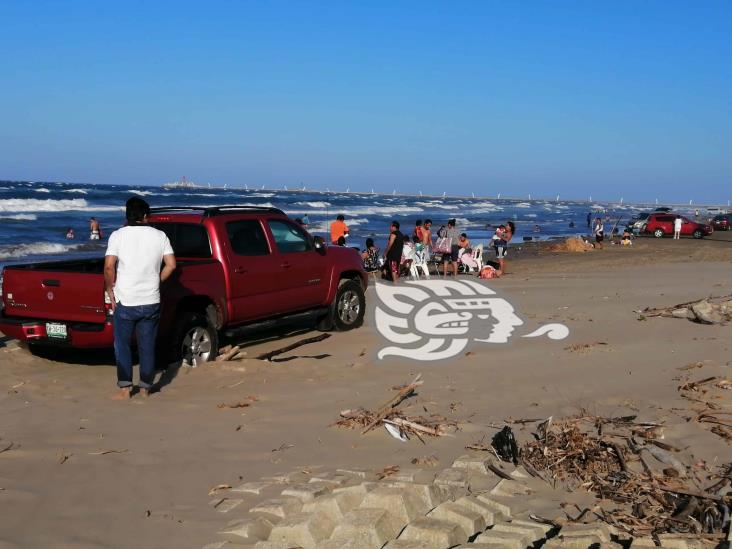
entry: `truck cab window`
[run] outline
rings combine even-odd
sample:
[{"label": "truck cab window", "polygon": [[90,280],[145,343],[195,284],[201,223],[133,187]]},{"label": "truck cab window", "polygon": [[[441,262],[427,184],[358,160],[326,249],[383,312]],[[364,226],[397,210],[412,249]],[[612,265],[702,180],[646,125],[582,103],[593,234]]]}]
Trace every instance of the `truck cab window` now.
[{"label": "truck cab window", "polygon": [[268,255],[270,251],[264,231],[259,221],[255,220],[241,220],[227,223],[226,228],[229,241],[235,254],[245,256],[261,256]]},{"label": "truck cab window", "polygon": [[291,223],[279,220],[269,220],[268,223],[278,249],[280,253],[295,253],[308,251],[312,248],[309,237],[302,229]]}]

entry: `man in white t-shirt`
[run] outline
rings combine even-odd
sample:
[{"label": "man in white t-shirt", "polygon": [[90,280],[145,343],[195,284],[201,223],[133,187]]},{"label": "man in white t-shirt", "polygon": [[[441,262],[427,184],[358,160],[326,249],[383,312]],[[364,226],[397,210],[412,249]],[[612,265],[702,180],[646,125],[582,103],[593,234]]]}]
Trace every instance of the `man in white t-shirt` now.
[{"label": "man in white t-shirt", "polygon": [[155,348],[160,310],[160,283],[166,280],[176,268],[176,261],[169,239],[165,233],[146,224],[151,209],[145,200],[134,196],[126,202],[126,226],[113,232],[109,238],[104,265],[105,291],[111,300],[114,313],[114,344],[119,392],[112,398],[125,399],[132,395],[132,351],[131,344],[133,331],[136,335],[140,367],[139,387],[143,396],[149,395],[155,376]]},{"label": "man in white t-shirt", "polygon": [[677,215],[674,221],[674,234],[673,238],[676,239],[680,239],[680,233],[682,228],[682,224],[683,222],[681,216]]}]

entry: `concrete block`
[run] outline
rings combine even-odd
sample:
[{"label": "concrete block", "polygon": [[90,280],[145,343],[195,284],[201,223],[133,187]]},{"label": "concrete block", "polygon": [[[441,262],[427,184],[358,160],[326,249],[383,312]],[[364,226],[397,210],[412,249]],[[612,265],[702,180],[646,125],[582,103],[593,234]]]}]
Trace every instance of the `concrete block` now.
[{"label": "concrete block", "polygon": [[230,545],[228,541],[217,541],[215,542],[209,543],[203,546],[202,549],[221,549],[227,545]]},{"label": "concrete block", "polygon": [[332,488],[322,483],[316,483],[295,484],[286,488],[281,492],[282,496],[294,497],[300,500],[304,503],[313,500],[330,492]]},{"label": "concrete block", "polygon": [[518,525],[512,522],[513,523],[500,523],[493,526],[490,532],[502,532],[513,533],[523,535],[533,543],[533,542],[544,538],[545,536],[543,529],[530,525]]},{"label": "concrete block", "polygon": [[299,499],[291,497],[281,497],[267,500],[250,509],[249,513],[269,515],[283,519],[290,515],[301,512],[302,507],[302,503]]},{"label": "concrete block", "polygon": [[510,532],[493,531],[493,529],[489,529],[478,536],[474,541],[477,544],[486,544],[490,547],[500,547],[508,549],[526,549],[526,547],[532,544],[532,541],[524,535]]},{"label": "concrete block", "polygon": [[530,493],[530,490],[523,484],[517,481],[501,479],[490,492],[491,495],[494,495],[510,497],[518,495],[526,495]]},{"label": "concrete block", "polygon": [[465,469],[469,471],[479,473],[485,475],[495,475],[488,467],[488,465],[492,459],[484,455],[463,455],[454,460],[452,467],[453,468]]},{"label": "concrete block", "polygon": [[319,513],[296,513],[284,519],[278,524],[274,526],[269,537],[269,541],[282,541],[291,543],[291,547],[295,547],[299,546],[305,549],[315,548],[316,544],[329,538],[333,532],[335,525],[326,515]]},{"label": "concrete block", "polygon": [[479,532],[482,532],[487,526],[485,521],[481,514],[466,507],[453,502],[445,502],[433,509],[427,516],[455,524],[461,527],[467,538]]},{"label": "concrete block", "polygon": [[610,542],[612,532],[606,523],[602,522],[596,522],[589,524],[570,524],[562,528],[559,533],[559,536],[563,538],[569,537],[586,536],[597,536],[601,541]]},{"label": "concrete block", "polygon": [[338,487],[333,489],[333,494],[343,494],[350,498],[360,498],[359,503],[366,495],[369,492],[380,485],[376,483],[365,482],[367,483],[362,483],[351,486]]},{"label": "concrete block", "polygon": [[442,503],[452,498],[452,494],[448,488],[443,486],[432,484],[411,483],[401,482],[385,483],[385,485],[391,487],[396,487],[402,490],[410,493],[422,500],[428,510],[433,508]]},{"label": "concrete block", "polygon": [[232,541],[239,543],[255,543],[261,540],[266,540],[269,536],[273,527],[272,521],[260,516],[241,519],[232,522],[218,534]]},{"label": "concrete block", "polygon": [[586,535],[588,536],[565,537],[556,537],[549,540],[542,546],[546,548],[579,549],[586,549],[593,545],[593,549],[604,542],[597,536]]},{"label": "concrete block", "polygon": [[467,470],[458,468],[447,468],[438,473],[435,478],[435,484],[440,485],[454,486],[463,489],[468,489],[468,479]]},{"label": "concrete block", "polygon": [[401,521],[388,511],[380,508],[358,508],[348,513],[341,522],[337,524],[331,538],[333,540],[363,540],[363,547],[381,547],[389,540],[395,537],[406,523]]},{"label": "concrete block", "polygon": [[468,537],[460,526],[454,523],[428,517],[422,517],[410,522],[398,538],[401,540],[422,542],[431,547],[447,548],[467,541]]},{"label": "concrete block", "polygon": [[511,518],[511,510],[506,499],[495,496],[491,496],[486,494],[477,494],[477,499],[492,509],[505,518]]},{"label": "concrete block", "polygon": [[522,519],[517,517],[511,520],[510,524],[518,526],[523,526],[540,529],[544,537],[555,528],[550,525],[536,522],[532,520]]},{"label": "concrete block", "polygon": [[418,497],[412,493],[401,488],[384,486],[378,487],[367,493],[359,507],[372,508],[378,508],[387,510],[391,513],[404,524],[424,515],[430,508]]},{"label": "concrete block", "polygon": [[630,545],[631,549],[635,548],[650,547],[656,547],[655,543],[652,537],[649,536],[645,537],[641,537],[633,538]]},{"label": "concrete block", "polygon": [[493,475],[485,475],[468,470],[468,478],[469,490],[474,493],[489,492],[496,486],[501,479]]},{"label": "concrete block", "polygon": [[510,473],[510,476],[516,479],[520,480],[524,480],[528,479],[533,478],[528,472],[524,466],[518,465],[514,471]]},{"label": "concrete block", "polygon": [[293,544],[289,542],[277,541],[261,541],[254,544],[254,549],[292,549],[294,548]]},{"label": "concrete block", "polygon": [[336,473],[339,473],[359,478],[366,480],[376,480],[376,475],[372,470],[357,468],[344,468],[340,469],[336,469]]},{"label": "concrete block", "polygon": [[417,468],[405,468],[392,475],[387,476],[387,481],[397,482],[420,483],[430,483],[434,481],[435,476],[435,472]]},{"label": "concrete block", "polygon": [[486,527],[492,526],[495,522],[497,514],[500,518],[502,515],[474,496],[464,496],[456,500],[455,499],[455,504],[477,513],[481,515],[485,523]]},{"label": "concrete block", "polygon": [[343,494],[335,494],[331,493],[304,504],[302,511],[312,513],[319,512],[329,517],[335,523],[341,521],[346,514],[354,508],[358,506],[362,500],[347,493]]},{"label": "concrete block", "polygon": [[273,485],[271,483],[263,482],[246,482],[230,490],[233,492],[247,493],[251,494],[260,495],[262,491]]},{"label": "concrete block", "polygon": [[398,540],[392,540],[386,544],[385,549],[434,549],[434,547],[424,542],[419,541],[396,539]]},{"label": "concrete block", "polygon": [[662,547],[668,548],[685,549],[701,549],[706,547],[703,541],[684,536],[684,534],[660,534],[658,537]]},{"label": "concrete block", "polygon": [[240,505],[243,501],[243,499],[229,498],[216,498],[210,502],[217,512],[223,513],[227,513]]},{"label": "concrete block", "polygon": [[336,487],[354,483],[354,477],[342,474],[324,473],[318,473],[311,477],[308,482],[311,483],[323,483],[324,485],[328,485],[334,488]]},{"label": "concrete block", "polygon": [[298,470],[293,472],[287,473],[283,473],[271,476],[262,477],[260,480],[264,482],[268,482],[278,484],[301,483],[306,482],[310,477],[310,475]]},{"label": "concrete block", "polygon": [[378,547],[371,544],[367,538],[356,538],[354,539],[350,539],[326,540],[316,545],[316,549],[369,549],[373,547]]}]

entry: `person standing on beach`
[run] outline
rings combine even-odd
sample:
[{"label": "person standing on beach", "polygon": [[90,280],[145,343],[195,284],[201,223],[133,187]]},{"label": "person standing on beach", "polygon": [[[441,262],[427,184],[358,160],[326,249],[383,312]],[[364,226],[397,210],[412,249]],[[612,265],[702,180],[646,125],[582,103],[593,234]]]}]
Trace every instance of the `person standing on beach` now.
[{"label": "person standing on beach", "polygon": [[680,234],[682,227],[682,223],[683,223],[682,219],[680,215],[677,215],[674,221],[674,234],[673,239],[680,239]]},{"label": "person standing on beach", "polygon": [[396,220],[392,222],[390,229],[390,235],[385,253],[386,261],[384,266],[386,273],[391,275],[391,279],[394,283],[398,281],[402,256],[404,243],[404,235],[400,231],[400,223]]},{"label": "person standing on beach", "polygon": [[340,214],[336,217],[336,221],[332,222],[330,227],[331,237],[331,243],[337,246],[339,238],[343,237],[345,239],[349,233],[349,229],[345,223],[345,219],[344,215]]},{"label": "person standing on beach", "polygon": [[117,384],[120,390],[113,398],[119,400],[128,398],[132,395],[133,371],[131,341],[135,332],[140,363],[140,376],[139,387],[143,396],[148,396],[153,384],[155,372],[155,349],[160,309],[160,284],[172,274],[176,267],[176,260],[169,240],[164,232],[147,225],[150,208],[147,202],[138,197],[132,197],[126,203],[126,226],[113,232],[110,236],[104,262],[105,292],[112,302],[114,331],[114,346],[117,368]]},{"label": "person standing on beach", "polygon": [[450,252],[445,254],[444,253],[443,266],[443,275],[447,277],[447,265],[449,261],[452,265],[453,276],[457,277],[458,273],[458,258],[460,247],[458,243],[459,234],[460,234],[456,226],[456,219],[449,219],[445,232],[445,236],[450,244]]},{"label": "person standing on beach", "polygon": [[596,220],[593,232],[596,242],[595,248],[596,247],[600,249],[603,249],[604,231],[604,227],[602,219],[599,216]]},{"label": "person standing on beach", "polygon": [[591,212],[588,212],[586,220],[588,229],[591,228],[591,220],[592,216]]},{"label": "person standing on beach", "polygon": [[423,238],[423,224],[421,219],[417,219],[419,220],[416,220],[415,227],[413,232],[413,236],[416,236],[419,240],[421,242]]},{"label": "person standing on beach", "polygon": [[432,236],[431,232],[432,220],[430,219],[426,219],[423,224],[422,231],[422,241],[426,261],[427,259],[428,261],[432,254]]},{"label": "person standing on beach", "polygon": [[90,240],[99,240],[101,236],[100,229],[100,225],[98,221],[95,217],[91,217],[90,222]]}]

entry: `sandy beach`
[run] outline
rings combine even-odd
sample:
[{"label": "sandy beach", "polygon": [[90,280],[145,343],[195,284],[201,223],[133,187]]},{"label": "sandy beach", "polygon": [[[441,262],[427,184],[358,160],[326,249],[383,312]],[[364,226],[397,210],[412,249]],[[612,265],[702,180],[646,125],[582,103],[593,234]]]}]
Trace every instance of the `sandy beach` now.
[{"label": "sandy beach", "polygon": [[[551,253],[546,246],[527,244],[508,258],[508,275],[488,283],[524,319],[521,335],[549,321],[565,324],[571,332],[565,340],[511,338],[507,344],[482,344],[454,359],[431,363],[375,357],[382,343],[370,311],[362,328],[296,349],[269,363],[253,357],[317,333],[307,328],[263,334],[245,341],[246,359],[179,370],[157,394],[119,403],[107,399],[114,389],[115,373],[112,353],[63,353],[51,350],[38,357],[6,337],[0,344],[0,367],[3,371],[0,415],[0,547],[199,547],[226,539],[218,534],[231,520],[246,517],[249,509],[271,493],[237,495],[243,501],[226,513],[215,502],[227,489],[209,492],[218,485],[233,486],[288,472],[362,468],[373,471],[392,465],[413,469],[412,459],[433,455],[439,460],[435,470],[446,468],[473,442],[487,442],[507,418],[563,418],[583,411],[604,416],[632,415],[664,424],[664,442],[684,449],[686,457],[715,466],[730,461],[731,444],[699,423],[686,421],[694,404],[679,395],[680,377],[732,379],[731,326],[699,324],[676,318],[640,318],[636,310],[731,294],[732,237],[719,232],[703,241],[639,238],[631,249],[612,245],[585,254]],[[393,387],[407,382],[420,372],[425,382],[416,396],[402,405],[418,414],[439,414],[460,424],[453,436],[399,442],[380,428],[368,434],[330,426],[345,408],[374,408],[391,397]],[[536,506],[547,517],[565,516],[558,504],[571,496],[547,486]],[[520,443],[530,438],[530,427],[513,426]],[[715,402],[728,412],[732,403],[729,390]],[[697,361],[702,364],[692,372],[680,369]],[[374,300],[374,287],[369,287],[366,300]]]}]

